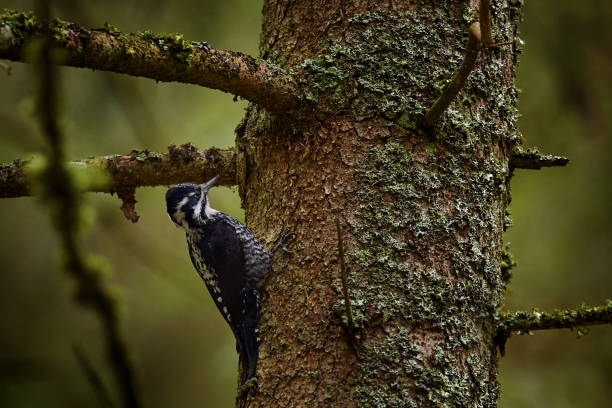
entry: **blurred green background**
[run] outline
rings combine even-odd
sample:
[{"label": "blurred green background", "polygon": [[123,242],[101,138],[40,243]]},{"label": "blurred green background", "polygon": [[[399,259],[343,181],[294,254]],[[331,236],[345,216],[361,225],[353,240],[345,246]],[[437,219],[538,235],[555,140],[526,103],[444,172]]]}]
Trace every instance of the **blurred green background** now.
[{"label": "blurred green background", "polygon": [[[608,255],[612,252],[611,172],[612,122],[612,3],[604,1],[541,0],[527,2],[521,32],[526,44],[519,69],[518,85],[522,88],[520,125],[529,145],[538,145],[543,152],[567,154],[572,160],[566,169],[519,170],[513,180],[512,227],[506,235],[518,262],[506,304],[509,309],[574,307],[581,303],[600,304],[612,296],[612,277]],[[147,407],[233,406],[237,361],[233,339],[190,263],[183,234],[171,225],[164,210],[163,187],[137,190],[139,222],[133,225],[122,217],[116,197],[96,193],[85,196],[94,217],[86,237],[86,249],[108,258],[114,272],[111,281],[119,289],[123,304],[123,323]],[[79,343],[114,391],[102,353],[99,324],[89,311],[77,307],[71,299],[72,284],[58,267],[58,242],[44,209],[35,198],[0,199],[0,407],[71,407],[96,406],[95,397],[78,368],[70,346]],[[93,155],[128,153],[132,148],[165,151],[167,145],[190,141],[200,148],[233,146],[233,130],[243,114],[245,101],[232,102],[233,96],[195,86],[157,83],[150,80],[79,69],[63,68],[63,122],[71,160]],[[612,407],[612,327],[596,327],[579,341],[571,330],[539,332],[532,336],[516,336],[509,340],[506,357],[501,360],[501,407]],[[208,41],[215,47],[257,55],[262,0],[147,2],[134,0],[72,1],[55,1],[57,16],[98,28],[108,21],[124,31],[182,32],[187,39]],[[0,71],[0,163],[29,156],[45,147],[33,117],[34,80],[31,66],[11,62],[12,75]],[[211,192],[214,206],[242,219],[237,192],[219,187]],[[32,9],[31,1],[0,0],[0,8]]]}]

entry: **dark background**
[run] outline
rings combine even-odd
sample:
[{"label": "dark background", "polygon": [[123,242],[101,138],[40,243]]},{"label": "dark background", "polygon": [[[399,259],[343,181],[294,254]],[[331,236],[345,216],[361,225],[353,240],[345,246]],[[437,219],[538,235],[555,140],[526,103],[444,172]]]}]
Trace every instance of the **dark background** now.
[{"label": "dark background", "polygon": [[[612,3],[606,1],[540,0],[527,2],[521,36],[525,43],[517,81],[522,90],[520,127],[529,146],[539,146],[544,153],[566,154],[572,159],[567,169],[519,170],[512,181],[514,226],[505,235],[518,262],[505,305],[510,309],[577,307],[582,302],[599,305],[612,296],[612,277],[609,257],[612,252],[611,216],[612,124]],[[164,187],[137,190],[139,222],[133,225],[122,217],[117,198],[101,194],[87,194],[88,226],[85,247],[106,259],[114,273],[110,279],[122,300],[122,320],[147,407],[233,406],[237,361],[233,338],[190,263],[183,234],[171,224],[164,212]],[[42,202],[31,198],[0,200],[0,407],[69,407],[96,406],[95,396],[79,369],[71,350],[73,343],[83,347],[113,393],[114,389],[102,352],[99,324],[89,311],[77,307],[71,298],[72,283],[59,268],[58,242]],[[232,102],[232,96],[196,86],[156,83],[151,80],[63,67],[63,124],[71,160],[96,155],[127,153],[132,149],[166,150],[167,145],[190,141],[200,148],[233,146],[233,129],[242,117],[245,101]],[[501,407],[612,407],[612,327],[594,327],[588,335],[580,339],[570,330],[544,332],[511,338],[500,364]],[[182,32],[186,39],[207,41],[215,47],[257,55],[262,0],[145,2],[136,0],[106,1],[55,2],[57,16],[96,28],[108,21],[124,31]],[[32,66],[7,62],[13,69],[9,77],[0,69],[0,162],[29,157],[45,148],[33,114],[35,87]],[[237,191],[219,187],[211,193],[213,206],[242,219]],[[0,0],[0,8],[32,9],[31,1]]]}]

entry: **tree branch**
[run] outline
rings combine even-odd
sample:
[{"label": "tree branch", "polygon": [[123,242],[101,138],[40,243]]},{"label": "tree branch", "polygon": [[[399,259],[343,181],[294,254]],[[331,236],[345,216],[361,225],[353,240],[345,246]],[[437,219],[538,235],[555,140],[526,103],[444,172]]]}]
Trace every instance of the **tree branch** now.
[{"label": "tree branch", "polygon": [[73,352],[78,364],[82,371],[85,378],[92,388],[99,403],[102,408],[113,408],[113,404],[109,393],[104,384],[101,377],[87,356],[84,350],[81,346],[74,344],[72,348]]},{"label": "tree branch", "polygon": [[[61,65],[95,69],[146,77],[160,81],[195,84],[231,93],[258,104],[273,113],[283,113],[297,106],[293,79],[279,68],[257,61],[252,57],[236,52],[217,50],[205,43],[185,41],[182,35],[154,34],[148,31],[131,34],[123,34],[115,27],[107,24],[103,29],[86,29],[75,24],[56,19],[47,25],[57,46],[63,50]],[[31,63],[33,55],[26,51],[26,45],[39,36],[45,28],[32,13],[24,13],[8,10],[0,15],[0,58]]]},{"label": "tree branch", "polygon": [[338,258],[341,271],[342,291],[345,303],[345,308],[347,316],[348,328],[349,334],[351,338],[351,342],[353,343],[353,338],[356,327],[354,323],[351,302],[351,300],[348,289],[348,273],[345,262],[344,245],[343,246],[342,230],[339,219],[337,216],[336,221],[336,227],[338,243]]},{"label": "tree branch", "polygon": [[491,13],[491,0],[480,0],[479,16],[482,36],[482,42],[484,47],[490,46],[493,42],[492,32]]},{"label": "tree branch", "polygon": [[461,89],[474,67],[482,45],[481,43],[480,24],[477,22],[470,24],[469,31],[469,37],[465,54],[464,59],[459,69],[449,83],[444,88],[440,97],[436,100],[434,104],[426,113],[423,120],[423,125],[427,128],[431,128],[439,119]]},{"label": "tree branch", "polygon": [[550,313],[541,312],[535,309],[530,312],[522,311],[501,313],[497,329],[496,342],[503,356],[506,341],[514,332],[525,333],[536,330],[558,329],[567,328],[572,329],[595,325],[612,324],[612,300],[607,300],[606,305],[593,307],[582,306],[577,309],[563,310]]},{"label": "tree branch", "polygon": [[[169,152],[165,154],[156,153],[147,151],[133,151],[128,155],[119,155],[90,158],[69,163],[70,167],[76,171],[101,170],[110,176],[110,181],[101,185],[88,186],[86,191],[99,192],[114,192],[133,189],[137,187],[167,185],[190,181],[195,182],[202,182],[219,174],[219,178],[216,184],[230,186],[236,184],[236,155],[233,149],[224,150],[216,148],[200,151],[188,143],[178,147],[173,145],[168,147]],[[31,195],[27,174],[28,161],[17,160],[11,163],[0,166],[0,198],[9,198]]]},{"label": "tree branch", "polygon": [[[57,120],[59,113],[57,106],[58,90],[56,71],[52,65],[54,39],[50,31],[44,30],[39,57],[36,64],[39,72],[39,94],[37,99],[40,124],[49,146],[47,155],[48,163],[40,174],[42,181],[43,191],[64,250],[66,271],[74,280],[77,286],[77,299],[83,305],[92,309],[99,319],[103,329],[107,358],[112,369],[124,408],[140,408],[140,400],[134,376],[134,370],[130,360],[128,350],[120,330],[115,297],[104,283],[102,268],[86,256],[79,245],[81,241],[78,236],[80,204],[75,182],[66,169],[64,161],[65,154],[63,143],[64,139]],[[37,0],[36,5],[43,21],[49,21],[49,0]]]},{"label": "tree branch", "polygon": [[561,156],[545,155],[539,152],[538,148],[530,148],[526,150],[520,147],[518,147],[513,150],[511,161],[511,166],[514,168],[529,169],[534,169],[538,170],[544,167],[566,166],[570,159]]},{"label": "tree branch", "polygon": [[530,312],[524,311],[501,313],[501,320],[497,330],[507,334],[514,332],[527,332],[535,330],[540,330],[570,328],[574,328],[595,325],[612,324],[612,300],[608,300],[605,306],[588,307],[584,305],[577,309],[563,310],[550,313],[541,312],[536,309]]}]

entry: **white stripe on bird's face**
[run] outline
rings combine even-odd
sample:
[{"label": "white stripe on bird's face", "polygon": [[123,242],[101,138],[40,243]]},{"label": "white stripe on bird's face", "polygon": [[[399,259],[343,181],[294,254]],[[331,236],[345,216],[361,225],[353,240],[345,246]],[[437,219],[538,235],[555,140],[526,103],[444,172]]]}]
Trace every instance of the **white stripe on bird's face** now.
[{"label": "white stripe on bird's face", "polygon": [[183,228],[187,229],[188,225],[185,218],[185,213],[183,210],[183,206],[188,202],[189,198],[190,197],[184,197],[178,204],[174,213],[172,217],[176,223],[181,225]]},{"label": "white stripe on bird's face", "polygon": [[207,197],[205,192],[203,190],[200,195],[200,198],[194,207],[192,217],[194,221],[202,221],[201,214],[200,216],[202,205],[203,200],[207,201]]},{"label": "white stripe on bird's face", "polygon": [[216,214],[218,214],[218,211],[210,207],[208,200],[206,200],[205,212],[206,216],[206,217],[210,217]]},{"label": "white stripe on bird's face", "polygon": [[202,205],[205,201],[204,208],[204,218],[209,218],[214,215],[218,214],[217,210],[211,208],[209,202],[207,194],[209,192],[202,187],[200,198],[198,202],[194,207],[194,211],[193,216],[194,221],[198,221],[203,222],[202,215]]}]

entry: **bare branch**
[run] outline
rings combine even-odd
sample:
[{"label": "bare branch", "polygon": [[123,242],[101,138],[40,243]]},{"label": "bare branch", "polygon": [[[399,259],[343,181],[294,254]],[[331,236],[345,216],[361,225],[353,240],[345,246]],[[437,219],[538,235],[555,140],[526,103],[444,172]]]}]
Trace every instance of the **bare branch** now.
[{"label": "bare branch", "polygon": [[[86,159],[68,163],[72,169],[86,171],[94,169],[102,170],[110,176],[110,182],[103,185],[93,185],[88,187],[86,191],[99,192],[115,192],[127,189],[148,186],[170,185],[185,182],[202,182],[218,174],[219,178],[216,184],[230,186],[236,184],[236,155],[233,149],[222,150],[215,147],[201,152],[188,143],[181,146],[168,146],[169,153],[163,154],[146,151],[133,151],[128,155],[106,156]],[[0,198],[10,198],[31,195],[27,174],[28,161],[17,160],[11,163],[0,166]]]},{"label": "bare branch", "polygon": [[513,150],[511,161],[511,166],[514,168],[529,169],[534,169],[538,170],[544,167],[566,166],[569,161],[568,158],[561,156],[545,155],[539,152],[538,148],[531,148],[526,150],[519,147]]},{"label": "bare branch", "polygon": [[436,100],[434,104],[426,113],[423,120],[423,125],[427,128],[433,127],[456,96],[463,86],[466,80],[474,67],[482,45],[481,41],[480,26],[478,22],[470,24],[469,31],[469,38],[464,59],[459,69],[449,83],[444,88],[440,97]]},{"label": "bare branch", "polygon": [[[123,35],[115,26],[107,25],[102,29],[87,29],[71,23],[56,19],[47,26],[55,40],[55,45],[63,50],[61,65],[95,69],[146,77],[160,81],[195,84],[231,93],[258,104],[273,113],[283,113],[297,106],[293,79],[279,68],[272,66],[241,53],[214,49],[205,43],[185,41],[180,34],[162,35],[145,32]],[[40,36],[45,27],[32,14],[6,10],[0,17],[0,58],[31,63],[32,57],[25,48],[33,39]]]},{"label": "bare branch", "polygon": [[479,14],[482,38],[482,43],[484,47],[492,46],[493,42],[492,32],[491,13],[491,0],[481,0],[480,5]]},{"label": "bare branch", "polygon": [[351,337],[354,335],[355,326],[353,318],[351,301],[348,289],[348,274],[345,262],[345,258],[342,234],[342,231],[340,223],[339,218],[336,218],[336,225],[338,244],[338,257],[340,265],[341,272],[342,290],[345,303],[345,307],[348,321],[348,325],[349,333]]},{"label": "bare branch", "polygon": [[113,404],[109,393],[104,384],[101,377],[87,356],[84,350],[81,346],[74,344],[72,349],[76,359],[86,379],[91,386],[102,408],[113,408]]}]

